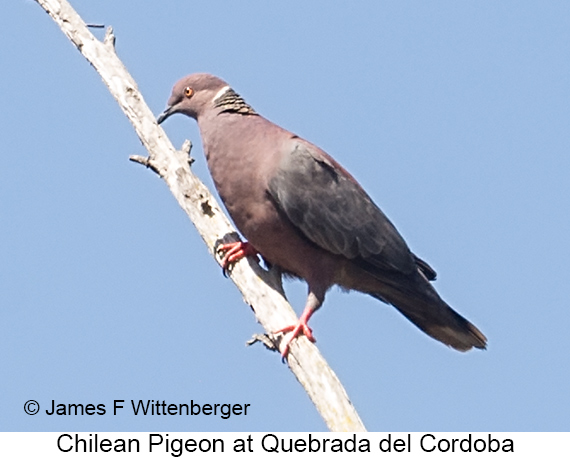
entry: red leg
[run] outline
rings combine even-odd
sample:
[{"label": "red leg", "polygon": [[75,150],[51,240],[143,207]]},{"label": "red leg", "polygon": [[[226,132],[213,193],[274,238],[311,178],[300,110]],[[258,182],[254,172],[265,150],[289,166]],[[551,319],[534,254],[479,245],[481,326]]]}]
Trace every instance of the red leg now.
[{"label": "red leg", "polygon": [[289,352],[289,346],[292,341],[296,338],[302,334],[306,336],[312,343],[317,342],[313,335],[312,331],[308,325],[308,321],[314,312],[316,310],[308,305],[303,312],[296,325],[291,325],[272,333],[284,333],[291,332],[286,343],[284,348],[281,354],[283,359],[286,358]]},{"label": "red leg", "polygon": [[228,270],[229,266],[234,263],[247,256],[257,257],[258,252],[247,242],[243,242],[242,241],[219,245],[217,249],[220,251],[225,252],[225,254],[221,262],[224,273]]}]

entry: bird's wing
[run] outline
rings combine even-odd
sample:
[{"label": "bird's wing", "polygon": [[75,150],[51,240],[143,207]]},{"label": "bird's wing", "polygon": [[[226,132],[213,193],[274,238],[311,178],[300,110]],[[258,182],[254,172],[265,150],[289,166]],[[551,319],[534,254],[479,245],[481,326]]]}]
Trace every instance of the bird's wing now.
[{"label": "bird's wing", "polygon": [[353,177],[329,156],[310,144],[298,141],[292,151],[284,156],[277,171],[269,183],[269,193],[279,208],[288,218],[310,240],[331,253],[342,255],[347,258],[366,262],[370,267],[397,271],[407,275],[419,266],[402,237],[384,214],[375,204]]}]

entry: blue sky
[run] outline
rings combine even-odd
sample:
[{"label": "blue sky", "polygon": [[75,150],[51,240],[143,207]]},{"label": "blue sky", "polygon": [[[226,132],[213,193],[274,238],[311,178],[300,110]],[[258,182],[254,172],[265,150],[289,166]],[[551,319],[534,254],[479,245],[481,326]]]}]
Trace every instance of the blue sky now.
[{"label": "blue sky", "polygon": [[[155,114],[164,108],[174,81],[197,70],[223,77],[262,115],[322,147],[344,165],[362,184],[399,229],[414,252],[438,270],[437,289],[449,304],[475,323],[489,337],[489,350],[460,354],[426,337],[392,308],[363,295],[333,291],[311,322],[319,347],[343,383],[369,431],[569,431],[570,224],[570,3],[561,1],[366,1],[341,4],[321,1],[73,2],[85,21],[114,26],[118,52]],[[128,161],[129,154],[146,154],[129,123],[97,75],[46,14],[31,0],[8,1],[0,20],[0,88],[3,162],[0,168],[0,431],[322,431],[326,428],[305,393],[277,355],[244,342],[261,329],[230,280],[226,280],[163,182],[149,171]],[[149,417],[111,414],[113,399],[252,404],[247,416]],[[195,122],[175,115],[164,126],[176,147],[189,137],[194,143],[195,171],[211,187]],[[50,417],[43,412],[52,402],[106,404],[107,415]],[[304,283],[287,283],[288,296],[299,314],[305,301]],[[40,402],[42,413],[28,417],[22,407],[30,398]]]}]

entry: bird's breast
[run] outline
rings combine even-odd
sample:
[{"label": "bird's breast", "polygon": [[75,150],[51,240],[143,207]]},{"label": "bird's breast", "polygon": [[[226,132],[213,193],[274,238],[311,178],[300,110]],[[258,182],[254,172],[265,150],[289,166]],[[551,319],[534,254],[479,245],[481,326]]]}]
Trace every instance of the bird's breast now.
[{"label": "bird's breast", "polygon": [[[328,278],[322,282],[327,282],[337,274],[330,270],[335,267],[335,262],[331,262],[331,254],[319,248],[308,240],[277,207],[269,192],[269,180],[274,176],[284,154],[291,149],[289,142],[292,137],[290,133],[260,118],[256,119],[247,116],[237,121],[219,125],[217,130],[205,131],[201,128],[208,166],[218,192],[238,230],[265,259],[291,273],[308,280],[316,275],[322,275]],[[239,122],[248,120],[254,122]]]}]

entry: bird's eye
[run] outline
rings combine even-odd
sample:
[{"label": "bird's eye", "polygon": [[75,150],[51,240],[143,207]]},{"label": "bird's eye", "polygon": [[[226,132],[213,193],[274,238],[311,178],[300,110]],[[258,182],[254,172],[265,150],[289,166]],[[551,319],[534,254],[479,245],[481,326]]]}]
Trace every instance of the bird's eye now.
[{"label": "bird's eye", "polygon": [[194,93],[194,90],[190,87],[186,87],[184,90],[184,95],[188,98],[192,97]]}]

